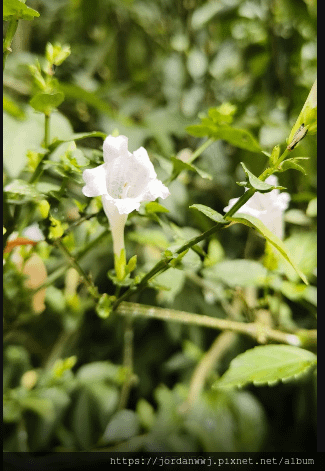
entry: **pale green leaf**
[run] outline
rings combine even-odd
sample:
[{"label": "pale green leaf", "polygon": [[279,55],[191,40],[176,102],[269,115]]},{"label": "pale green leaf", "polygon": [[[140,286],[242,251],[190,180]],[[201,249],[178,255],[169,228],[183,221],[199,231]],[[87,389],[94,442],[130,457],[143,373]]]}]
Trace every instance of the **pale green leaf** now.
[{"label": "pale green leaf", "polygon": [[35,110],[43,113],[48,115],[61,104],[64,100],[64,94],[61,92],[53,92],[51,93],[39,92],[30,100],[30,104]]},{"label": "pale green leaf", "polygon": [[261,180],[248,170],[244,163],[240,162],[244,170],[247,177],[249,183],[245,186],[249,186],[253,188],[262,193],[270,192],[274,189],[286,189],[280,186],[274,186],[269,184],[264,181]]},{"label": "pale green leaf", "polygon": [[242,213],[237,213],[232,217],[228,217],[227,219],[235,223],[241,223],[255,229],[268,241],[276,248],[285,259],[294,269],[304,282],[304,283],[308,285],[308,280],[298,267],[296,263],[292,257],[289,253],[287,248],[282,241],[274,234],[258,219],[250,215]]},{"label": "pale green leaf", "polygon": [[258,346],[239,355],[232,361],[229,368],[221,378],[214,383],[213,388],[225,388],[242,387],[252,382],[256,386],[268,385],[272,386],[280,381],[285,382],[299,378],[310,370],[310,368],[316,365],[316,355],[309,351],[294,346],[284,345],[266,345],[264,346]]},{"label": "pale green leaf", "polygon": [[35,10],[29,7],[22,2],[18,0],[4,0],[3,5],[3,19],[6,21],[14,18],[18,19],[31,20],[35,17],[39,17],[39,13]]},{"label": "pale green leaf", "polygon": [[220,281],[233,288],[240,286],[244,287],[247,286],[264,286],[267,280],[268,271],[262,264],[256,261],[250,260],[239,259],[237,260],[228,260],[222,261],[211,267],[203,270],[203,275],[210,279]]}]

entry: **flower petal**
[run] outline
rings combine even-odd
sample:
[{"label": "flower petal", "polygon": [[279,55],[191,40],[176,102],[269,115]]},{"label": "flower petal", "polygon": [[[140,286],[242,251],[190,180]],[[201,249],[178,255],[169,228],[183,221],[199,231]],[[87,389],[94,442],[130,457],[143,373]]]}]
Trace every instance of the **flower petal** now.
[{"label": "flower petal", "polygon": [[84,170],[83,174],[83,178],[86,184],[82,189],[83,194],[88,197],[93,197],[102,195],[107,194],[106,179],[106,163],[92,169],[88,169]]},{"label": "flower petal", "polygon": [[141,196],[141,200],[144,201],[153,201],[157,199],[159,197],[163,199],[167,198],[170,194],[169,190],[168,189],[161,181],[157,179],[154,179],[149,181],[147,186]]},{"label": "flower petal", "polygon": [[154,167],[151,161],[145,148],[141,147],[140,148],[135,151],[134,151],[133,155],[136,162],[139,166],[146,168],[147,174],[148,174],[148,178],[152,179],[157,177],[157,175],[154,169]]},{"label": "flower petal", "polygon": [[114,199],[113,201],[117,209],[121,215],[124,214],[128,214],[132,212],[134,210],[138,210],[140,206],[140,202],[137,199],[133,198],[124,198],[120,199]]},{"label": "flower petal", "polygon": [[129,156],[128,147],[128,137],[121,135],[117,137],[112,137],[114,136],[109,135],[105,140],[103,144],[103,154],[105,163],[109,163],[116,158],[121,156],[126,158]]},{"label": "flower petal", "polygon": [[121,157],[113,163],[112,173],[108,178],[109,183],[108,184],[109,191],[115,198],[120,197],[124,198],[123,192],[123,188],[127,187],[126,197],[137,198],[143,193],[150,180],[155,179],[157,175],[146,151],[143,147],[141,147],[127,158]]}]

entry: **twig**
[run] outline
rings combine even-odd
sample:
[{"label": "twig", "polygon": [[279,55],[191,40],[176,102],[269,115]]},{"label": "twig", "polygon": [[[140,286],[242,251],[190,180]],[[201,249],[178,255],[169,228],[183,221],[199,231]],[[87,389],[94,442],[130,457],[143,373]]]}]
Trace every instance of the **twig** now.
[{"label": "twig", "polygon": [[196,367],[191,379],[188,397],[184,403],[179,407],[179,411],[183,413],[187,412],[194,404],[196,400],[200,395],[204,387],[208,375],[215,365],[225,353],[235,342],[238,336],[235,332],[225,331],[220,334],[215,340],[210,348]]},{"label": "twig", "polygon": [[[130,316],[131,318],[142,317],[193,325],[211,328],[219,330],[226,330],[247,335],[254,338],[258,343],[264,343],[269,340],[281,343],[297,346],[302,346],[302,340],[299,336],[299,330],[295,333],[288,333],[276,330],[257,323],[246,323],[223,319],[182,311],[127,302],[122,302],[117,309],[116,312],[121,315]],[[307,331],[311,334],[307,336],[309,344],[316,344],[315,331]],[[303,334],[307,335],[306,330]]]},{"label": "twig", "polygon": [[124,332],[124,352],[123,365],[127,370],[127,376],[125,381],[122,387],[120,401],[119,406],[119,410],[123,409],[126,407],[131,389],[137,378],[136,377],[133,372],[133,320],[129,317],[125,319]]}]

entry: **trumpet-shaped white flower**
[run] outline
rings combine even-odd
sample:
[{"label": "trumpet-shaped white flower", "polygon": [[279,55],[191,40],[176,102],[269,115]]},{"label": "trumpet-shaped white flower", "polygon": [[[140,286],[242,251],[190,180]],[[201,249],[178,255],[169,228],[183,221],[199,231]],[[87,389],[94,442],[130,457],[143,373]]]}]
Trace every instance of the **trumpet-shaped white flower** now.
[{"label": "trumpet-shaped white flower", "polygon": [[83,172],[83,178],[86,184],[82,189],[84,195],[90,197],[101,196],[104,210],[109,221],[113,239],[113,248],[115,256],[120,257],[121,253],[124,248],[124,229],[128,214],[140,208],[140,203],[144,201],[154,201],[159,197],[163,199],[170,195],[168,188],[159,180],[145,148],[141,147],[133,153],[128,152],[128,138],[122,135],[117,137],[109,136],[104,141],[103,148],[104,164],[92,169],[88,169]]},{"label": "trumpet-shaped white flower", "polygon": [[[279,189],[275,189],[267,193],[256,192],[238,211],[239,212],[253,216],[261,220],[270,231],[281,239],[284,237],[284,218],[283,216],[284,212],[288,207],[290,200],[290,194],[285,192],[280,193]],[[278,186],[278,181],[276,176],[272,175],[266,179],[266,182],[274,186]],[[225,213],[236,203],[239,198],[230,199],[228,206],[224,208]]]}]

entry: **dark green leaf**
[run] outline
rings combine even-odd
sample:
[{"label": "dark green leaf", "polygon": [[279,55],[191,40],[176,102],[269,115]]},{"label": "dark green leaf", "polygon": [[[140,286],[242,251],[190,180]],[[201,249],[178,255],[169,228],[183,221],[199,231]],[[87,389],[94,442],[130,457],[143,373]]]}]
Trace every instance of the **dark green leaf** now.
[{"label": "dark green leaf", "polygon": [[190,208],[192,208],[196,209],[201,212],[214,221],[223,224],[227,224],[227,222],[223,217],[221,214],[209,207],[201,204],[195,204],[190,206]]}]

